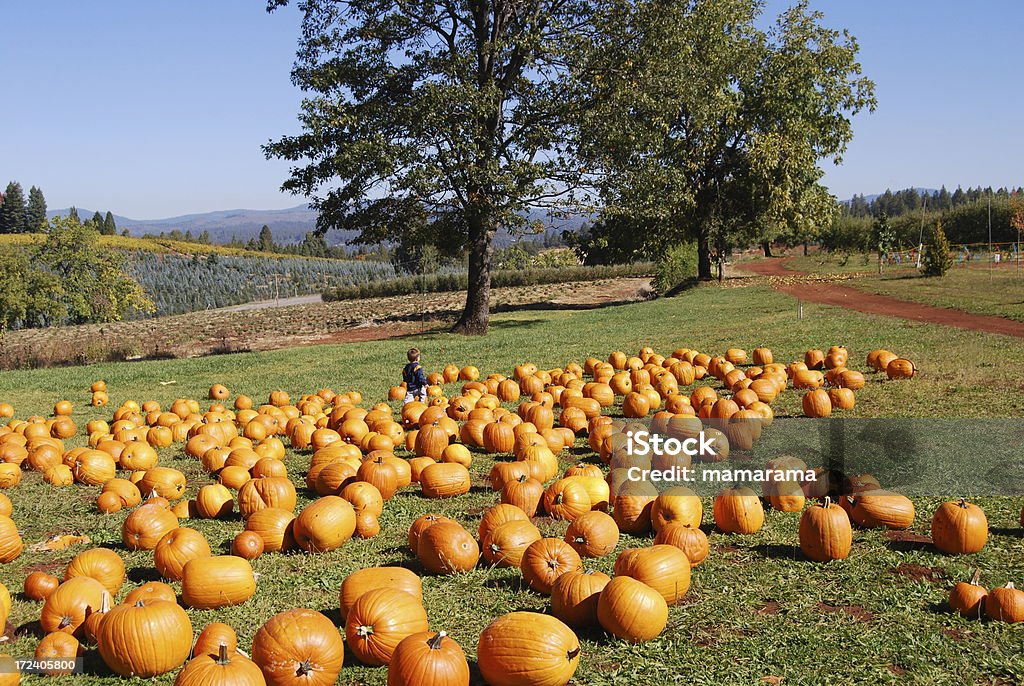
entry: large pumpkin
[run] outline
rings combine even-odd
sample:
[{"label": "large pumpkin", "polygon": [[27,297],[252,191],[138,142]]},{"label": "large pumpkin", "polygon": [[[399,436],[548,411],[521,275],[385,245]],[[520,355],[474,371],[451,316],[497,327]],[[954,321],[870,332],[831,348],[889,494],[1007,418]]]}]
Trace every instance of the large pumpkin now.
[{"label": "large pumpkin", "polygon": [[662,528],[655,537],[654,544],[663,544],[675,546],[684,552],[692,566],[696,566],[706,559],[709,552],[709,545],[707,537],[701,529],[684,524],[676,523],[670,523]]},{"label": "large pumpkin", "polygon": [[146,602],[140,601],[132,605],[124,604],[115,607],[108,612],[100,624],[97,639],[100,654],[108,667],[121,676],[151,677],[168,672],[183,664],[188,657],[192,644],[192,625],[186,612],[176,604],[164,601]]},{"label": "large pumpkin", "polygon": [[88,616],[100,610],[104,597],[110,596],[101,583],[90,577],[74,577],[63,583],[47,597],[40,614],[40,626],[47,633],[58,631],[74,634],[78,633]]},{"label": "large pumpkin", "polygon": [[212,553],[209,544],[204,536],[195,529],[181,527],[170,531],[161,538],[154,550],[154,566],[164,579],[181,580],[183,569],[190,560],[205,557],[210,557]]},{"label": "large pumpkin", "polygon": [[672,545],[656,544],[651,547],[625,550],[617,558],[614,568],[616,576],[628,576],[644,583],[659,592],[668,604],[678,603],[685,595],[689,589],[691,580],[691,567],[690,560],[682,550]]},{"label": "large pumpkin", "polygon": [[552,613],[570,627],[581,628],[592,626],[598,621],[597,614],[598,599],[602,591],[611,580],[609,576],[601,572],[593,571],[574,570],[562,574],[552,586],[551,599]]},{"label": "large pumpkin", "polygon": [[184,474],[176,469],[164,467],[152,467],[147,470],[137,485],[142,493],[149,495],[155,492],[159,496],[171,500],[177,500],[183,496],[186,488],[186,478]]},{"label": "large pumpkin", "polygon": [[565,686],[576,672],[581,652],[579,640],[572,630],[556,618],[532,612],[514,612],[493,620],[480,635],[477,650],[478,667],[489,686]]},{"label": "large pumpkin", "polygon": [[186,664],[175,679],[174,686],[230,686],[265,686],[266,682],[261,670],[252,660],[232,650],[225,645],[220,645],[215,653],[201,652]]},{"label": "large pumpkin", "polygon": [[751,534],[756,533],[764,523],[764,512],[759,498],[750,488],[742,487],[733,489],[726,489],[716,496],[713,502],[713,509],[716,525],[723,531],[728,533]]},{"label": "large pumpkin", "polygon": [[485,560],[498,567],[519,567],[524,553],[527,547],[542,537],[539,529],[527,520],[516,520],[506,522],[488,533],[482,549],[482,553]]},{"label": "large pumpkin", "polygon": [[628,576],[616,576],[602,591],[598,601],[598,620],[604,629],[619,638],[635,643],[653,639],[666,629],[668,618],[668,606],[662,594],[644,583]]},{"label": "large pumpkin", "polygon": [[1011,582],[1000,588],[995,588],[990,591],[984,601],[986,614],[991,620],[1013,623],[1024,622],[1024,591],[1015,588],[1015,585]]},{"label": "large pumpkin", "polygon": [[246,529],[259,535],[263,540],[265,552],[274,552],[293,549],[296,545],[294,534],[294,522],[295,518],[292,512],[278,508],[265,508],[256,512],[246,520]]},{"label": "large pumpkin", "polygon": [[280,508],[289,511],[294,511],[297,497],[293,483],[286,477],[263,477],[249,480],[238,491],[238,506],[243,518],[247,518],[255,512],[268,507]]},{"label": "large pumpkin", "polygon": [[349,502],[339,496],[324,496],[305,507],[294,522],[294,537],[297,545],[310,552],[327,552],[339,548],[351,538],[355,530],[356,522],[355,510]]},{"label": "large pumpkin", "polygon": [[826,497],[823,504],[814,504],[804,511],[800,521],[799,530],[800,549],[811,559],[820,562],[845,559],[849,554],[852,544],[852,530],[849,517],[843,509]]},{"label": "large pumpkin", "polygon": [[480,554],[479,546],[473,536],[455,521],[441,521],[427,528],[419,537],[416,554],[426,570],[436,574],[450,574],[469,571],[475,567]]},{"label": "large pumpkin", "polygon": [[170,510],[158,504],[144,504],[131,512],[125,520],[122,526],[122,540],[130,550],[152,550],[166,533],[178,527],[178,519]]},{"label": "large pumpkin", "polygon": [[251,564],[241,557],[226,555],[198,557],[189,561],[184,565],[182,575],[182,602],[189,607],[200,609],[213,609],[242,604],[252,597],[256,590],[256,583]]},{"label": "large pumpkin", "polygon": [[958,501],[949,501],[941,505],[932,516],[931,530],[933,541],[938,549],[948,554],[969,554],[978,552],[984,547],[988,536],[988,525],[984,510],[962,499]]},{"label": "large pumpkin", "polygon": [[572,522],[567,529],[564,539],[581,557],[591,558],[602,557],[612,552],[619,542],[620,534],[618,526],[613,518],[604,512],[596,511],[591,511],[579,517]]},{"label": "large pumpkin", "polygon": [[471,485],[470,474],[466,466],[453,462],[431,464],[422,470],[419,481],[424,496],[428,498],[445,498],[458,496],[469,492]]},{"label": "large pumpkin", "polygon": [[331,686],[336,683],[342,667],[344,652],[344,643],[338,630],[327,616],[310,609],[300,608],[279,613],[266,622],[256,633],[253,640],[251,658],[260,668],[269,686]]},{"label": "large pumpkin", "polygon": [[347,619],[348,613],[359,597],[370,591],[385,588],[389,588],[406,592],[422,601],[422,583],[420,577],[410,570],[402,567],[373,567],[355,571],[345,578],[341,586],[339,603],[341,616],[343,620]]},{"label": "large pumpkin", "polygon": [[125,566],[124,562],[116,552],[107,548],[97,548],[84,551],[75,556],[65,569],[64,581],[77,577],[90,577],[100,582],[112,596],[119,592],[126,578]]},{"label": "large pumpkin", "polygon": [[882,490],[865,490],[850,496],[850,518],[859,526],[870,528],[908,529],[913,523],[915,516],[915,509],[912,501],[904,495]]},{"label": "large pumpkin", "polygon": [[428,630],[428,618],[420,600],[411,594],[390,588],[382,588],[365,593],[359,597],[348,612],[345,630],[348,647],[362,663],[370,665],[381,665],[389,663],[398,644],[409,635]]},{"label": "large pumpkin", "polygon": [[555,538],[543,538],[528,546],[522,557],[520,566],[524,579],[531,588],[540,593],[550,595],[553,582],[564,573],[582,568],[582,562],[578,553],[565,541]]},{"label": "large pumpkin", "polygon": [[437,632],[423,632],[410,635],[403,639],[394,650],[388,670],[387,686],[468,686],[470,682],[470,672],[466,656],[459,644],[449,637],[445,631]]},{"label": "large pumpkin", "polygon": [[703,508],[700,497],[693,491],[685,486],[676,486],[663,491],[654,501],[651,508],[651,523],[655,531],[659,531],[665,526],[671,523],[677,523],[687,525],[695,528],[700,526],[702,520]]}]

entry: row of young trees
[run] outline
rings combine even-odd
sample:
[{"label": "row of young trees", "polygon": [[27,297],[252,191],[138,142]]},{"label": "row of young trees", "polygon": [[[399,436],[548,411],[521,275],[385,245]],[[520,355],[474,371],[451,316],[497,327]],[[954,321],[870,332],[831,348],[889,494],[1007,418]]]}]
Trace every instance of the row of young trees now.
[{"label": "row of young trees", "polygon": [[[469,254],[467,304],[454,330],[475,335],[487,332],[494,239],[499,230],[526,231],[530,211],[582,212],[600,217],[598,242],[651,258],[680,243],[695,240],[699,277],[712,278],[712,256],[735,242],[768,241],[784,235],[809,235],[837,211],[837,204],[821,184],[820,161],[839,161],[852,136],[851,115],[875,107],[873,83],[861,74],[855,38],[825,27],[822,15],[800,1],[766,29],[759,0],[438,0],[410,3],[399,0],[303,0],[301,38],[291,80],[307,93],[300,116],[301,132],[265,145],[266,156],[292,161],[293,172],[282,188],[311,199],[319,214],[319,230],[354,229],[362,243],[430,244],[443,254]],[[268,12],[288,4],[290,0],[268,0]]]}]

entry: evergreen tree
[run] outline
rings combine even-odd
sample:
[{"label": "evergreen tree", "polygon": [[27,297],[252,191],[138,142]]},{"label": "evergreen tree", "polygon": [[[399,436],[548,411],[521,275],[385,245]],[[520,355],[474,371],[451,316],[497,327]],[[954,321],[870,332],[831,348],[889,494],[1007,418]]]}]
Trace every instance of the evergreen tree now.
[{"label": "evergreen tree", "polygon": [[89,222],[97,231],[102,233],[103,223],[103,217],[98,210],[96,211],[89,221]]},{"label": "evergreen tree", "polygon": [[15,181],[11,181],[5,189],[3,203],[0,207],[0,233],[6,234],[23,232],[27,222],[27,212],[24,195],[21,185]]},{"label": "evergreen tree", "polygon": [[114,217],[110,211],[108,211],[103,220],[101,233],[104,235],[116,235],[117,231],[116,223]]},{"label": "evergreen tree", "polygon": [[35,186],[31,186],[28,196],[27,221],[25,231],[29,233],[36,233],[44,231],[47,223],[47,208],[45,199],[41,190]]},{"label": "evergreen tree", "polygon": [[68,219],[75,223],[81,223],[81,221],[76,207],[72,206],[69,210],[68,215]]},{"label": "evergreen tree", "polygon": [[271,229],[267,225],[263,225],[259,233],[257,245],[257,249],[263,252],[272,252],[275,246],[274,245]]},{"label": "evergreen tree", "polygon": [[950,245],[943,230],[941,221],[937,221],[932,227],[928,239],[928,243],[925,247],[921,267],[923,275],[929,277],[943,276],[953,263],[953,259],[950,253]]}]

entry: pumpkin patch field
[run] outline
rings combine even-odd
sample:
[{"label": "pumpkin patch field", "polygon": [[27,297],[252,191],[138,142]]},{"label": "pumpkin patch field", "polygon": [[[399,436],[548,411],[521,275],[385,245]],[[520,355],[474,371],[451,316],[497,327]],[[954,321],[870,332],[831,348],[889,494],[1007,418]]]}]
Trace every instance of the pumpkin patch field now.
[{"label": "pumpkin patch field", "polygon": [[[975,456],[934,456],[951,477],[925,493],[905,494],[883,474],[839,473],[798,454],[755,465],[751,455],[781,430],[814,432],[824,418],[945,418],[966,435],[985,431],[982,419],[1019,418],[1024,412],[1024,347],[1015,339],[807,305],[798,319],[795,301],[765,287],[700,287],[682,297],[590,310],[533,310],[495,315],[490,335],[477,339],[434,333],[399,339],[185,359],[12,372],[0,375],[0,578],[0,617],[8,619],[1,652],[16,659],[82,657],[82,673],[21,676],[25,683],[277,684],[284,686],[339,684],[540,686],[627,684],[1024,683],[1024,590],[1024,521],[1021,491],[979,493],[961,485]],[[638,457],[624,449],[624,433],[644,423],[681,438],[706,432],[719,448],[717,467],[814,471],[815,479],[720,485],[711,494],[632,478],[630,470],[700,465],[702,458]],[[402,404],[401,369],[411,346],[420,348],[431,385],[427,403]],[[1004,466],[1015,483],[1022,473],[1019,459]],[[1000,443],[1020,441],[1013,422]]]}]

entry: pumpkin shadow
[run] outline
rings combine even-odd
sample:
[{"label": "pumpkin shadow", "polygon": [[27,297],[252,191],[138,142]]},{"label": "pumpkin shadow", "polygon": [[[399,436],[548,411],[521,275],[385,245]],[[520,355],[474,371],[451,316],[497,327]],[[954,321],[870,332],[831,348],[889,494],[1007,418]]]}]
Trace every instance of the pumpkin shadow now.
[{"label": "pumpkin shadow", "polygon": [[5,635],[13,639],[16,639],[23,636],[32,636],[38,638],[42,638],[46,633],[42,628],[38,619],[20,625],[9,630],[5,630]]},{"label": "pumpkin shadow", "polygon": [[902,553],[911,552],[935,550],[931,541],[901,540],[888,540],[883,544],[889,549],[893,551]]},{"label": "pumpkin shadow", "polygon": [[82,668],[81,675],[86,675],[94,677],[110,677],[112,672],[103,660],[98,650],[86,650],[82,656]]},{"label": "pumpkin shadow", "polygon": [[328,607],[328,608],[319,610],[319,613],[331,621],[336,627],[344,627],[345,623],[342,619],[340,609],[337,607]]},{"label": "pumpkin shadow", "polygon": [[1007,527],[991,527],[989,530],[991,534],[1019,538],[1024,538],[1024,527],[1017,527],[1013,528]]},{"label": "pumpkin shadow", "polygon": [[128,570],[126,575],[127,579],[133,582],[141,584],[153,581],[161,581],[162,577],[156,569],[151,567],[133,567]]},{"label": "pumpkin shadow", "polygon": [[948,602],[942,601],[944,602],[936,602],[930,603],[925,607],[926,611],[930,613],[944,616],[949,614],[954,611],[949,606]]},{"label": "pumpkin shadow", "polygon": [[509,578],[499,577],[492,577],[487,579],[482,583],[485,588],[508,590],[514,592],[526,592],[531,591],[528,585],[522,577],[513,577]]},{"label": "pumpkin shadow", "polygon": [[807,560],[798,546],[787,544],[760,544],[750,548],[751,551],[765,558],[770,559]]}]

